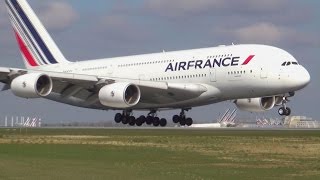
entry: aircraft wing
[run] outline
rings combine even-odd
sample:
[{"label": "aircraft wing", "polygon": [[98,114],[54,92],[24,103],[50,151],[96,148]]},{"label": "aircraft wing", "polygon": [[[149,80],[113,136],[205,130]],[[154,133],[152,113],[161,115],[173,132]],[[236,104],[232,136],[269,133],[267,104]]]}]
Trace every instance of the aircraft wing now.
[{"label": "aircraft wing", "polygon": [[152,104],[173,103],[181,101],[184,101],[198,97],[203,93],[207,91],[206,87],[202,85],[198,84],[186,84],[174,83],[160,82],[148,81],[136,79],[124,79],[113,77],[100,77],[92,75],[75,74],[71,73],[65,73],[45,71],[30,70],[22,69],[8,68],[0,67],[0,82],[6,84],[2,90],[6,90],[10,89],[10,84],[12,80],[16,77],[29,73],[42,73],[50,76],[53,82],[53,88],[52,92],[59,94],[63,97],[67,98],[72,96],[83,100],[89,100],[91,96],[93,99],[97,99],[98,93],[101,88],[106,85],[115,83],[120,82],[127,82],[132,83],[140,87],[141,93],[141,103]]}]

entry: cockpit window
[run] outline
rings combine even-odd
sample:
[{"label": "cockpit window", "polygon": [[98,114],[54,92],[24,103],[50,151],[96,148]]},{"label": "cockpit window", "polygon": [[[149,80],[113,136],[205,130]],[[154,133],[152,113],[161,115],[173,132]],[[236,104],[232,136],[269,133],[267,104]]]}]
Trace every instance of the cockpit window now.
[{"label": "cockpit window", "polygon": [[281,65],[284,66],[297,65],[299,65],[299,63],[297,62],[285,62]]}]

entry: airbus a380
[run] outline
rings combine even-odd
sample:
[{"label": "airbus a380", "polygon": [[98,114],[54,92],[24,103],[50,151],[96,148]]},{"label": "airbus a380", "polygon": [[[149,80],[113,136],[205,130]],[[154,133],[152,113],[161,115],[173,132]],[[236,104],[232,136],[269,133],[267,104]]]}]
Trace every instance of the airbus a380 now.
[{"label": "airbus a380", "polygon": [[[166,126],[167,120],[156,115],[159,110],[177,109],[182,111],[177,115],[172,116],[173,122],[191,126],[194,121],[186,116],[186,112],[192,108],[230,100],[234,102],[239,109],[253,112],[267,111],[279,105],[279,114],[285,116],[290,115],[291,111],[286,105],[289,97],[293,96],[295,92],[302,89],[310,83],[310,76],[308,72],[294,57],[284,50],[274,47],[256,44],[223,46],[208,48],[140,55],[75,62],[68,61],[61,52],[26,0],[5,0],[16,38],[26,67],[26,69],[0,67],[0,81],[5,84],[3,90],[11,90],[15,96],[26,98],[43,98],[79,107],[107,110],[117,110],[123,112],[115,114],[115,122],[140,126],[145,123],[156,126]],[[151,112],[146,115],[135,118],[133,112],[137,110]]]}]

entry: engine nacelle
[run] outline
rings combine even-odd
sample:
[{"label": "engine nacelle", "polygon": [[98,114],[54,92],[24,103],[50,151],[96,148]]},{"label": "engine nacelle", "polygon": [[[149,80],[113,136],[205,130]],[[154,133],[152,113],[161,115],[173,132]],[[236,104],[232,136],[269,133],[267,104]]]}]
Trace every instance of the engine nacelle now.
[{"label": "engine nacelle", "polygon": [[51,92],[53,88],[53,86],[52,79],[47,75],[39,73],[30,73],[32,74],[28,74],[22,75],[14,79],[11,83],[11,89],[14,95],[24,98],[35,98],[44,97],[48,96]]},{"label": "engine nacelle", "polygon": [[239,109],[242,110],[252,112],[262,112],[270,110],[275,106],[275,97],[262,97],[264,98],[260,98],[242,99],[236,100],[235,104],[236,104]]},{"label": "engine nacelle", "polygon": [[99,92],[99,99],[102,105],[109,107],[116,108],[127,108],[132,107],[138,104],[140,100],[141,96],[141,92],[139,87],[133,84],[123,82],[125,83],[116,83],[104,86]]}]

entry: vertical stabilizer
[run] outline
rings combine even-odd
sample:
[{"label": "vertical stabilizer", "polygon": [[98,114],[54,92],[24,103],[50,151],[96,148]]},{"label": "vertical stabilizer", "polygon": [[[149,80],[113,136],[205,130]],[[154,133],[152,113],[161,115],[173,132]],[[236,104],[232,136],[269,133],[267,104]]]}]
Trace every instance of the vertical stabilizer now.
[{"label": "vertical stabilizer", "polygon": [[12,24],[19,47],[25,63],[27,69],[31,69],[38,68],[49,65],[61,63],[68,63],[68,62],[55,43],[28,3],[26,0],[6,0],[6,4],[8,9],[10,20]]}]

